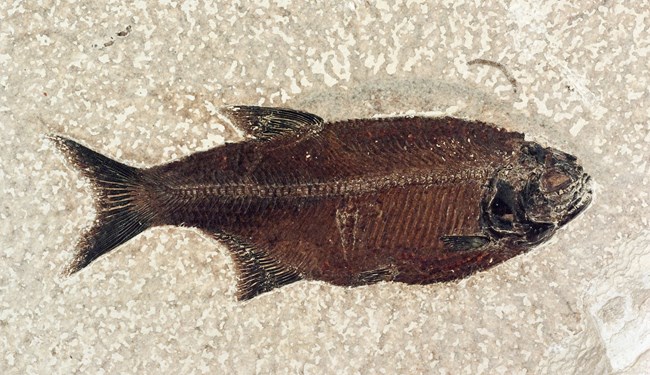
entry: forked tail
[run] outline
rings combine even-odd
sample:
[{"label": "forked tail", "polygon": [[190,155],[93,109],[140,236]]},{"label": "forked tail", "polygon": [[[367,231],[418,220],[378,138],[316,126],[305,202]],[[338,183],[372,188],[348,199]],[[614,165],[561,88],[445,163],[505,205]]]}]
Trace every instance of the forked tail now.
[{"label": "forked tail", "polygon": [[80,270],[102,255],[124,243],[149,227],[154,214],[147,197],[146,180],[142,170],[122,164],[96,152],[72,140],[56,135],[51,135],[47,137],[53,141],[69,162],[76,166],[91,182],[95,197],[96,218],[94,223],[83,235],[77,246],[76,256],[66,270],[66,274],[72,274]]}]

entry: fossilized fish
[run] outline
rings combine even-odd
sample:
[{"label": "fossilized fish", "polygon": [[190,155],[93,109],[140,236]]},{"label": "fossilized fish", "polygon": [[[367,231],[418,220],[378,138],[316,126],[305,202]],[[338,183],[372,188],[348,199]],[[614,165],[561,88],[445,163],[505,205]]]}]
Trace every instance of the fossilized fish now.
[{"label": "fossilized fish", "polygon": [[319,116],[290,109],[240,106],[225,108],[225,113],[249,139],[196,153],[167,164],[141,169],[122,164],[60,135],[50,137],[67,158],[91,181],[95,195],[96,220],[79,241],[75,258],[67,270],[71,274],[150,227],[165,225],[194,227],[225,244],[233,258],[238,272],[238,299],[246,299],[299,280],[321,280],[341,286],[359,286],[384,281],[424,284],[458,279],[493,266],[526,251],[548,239],[557,229],[581,213],[591,202],[590,178],[572,155],[525,140],[523,134],[506,131],[490,124],[447,117],[440,118],[410,117],[363,119],[325,123]]}]

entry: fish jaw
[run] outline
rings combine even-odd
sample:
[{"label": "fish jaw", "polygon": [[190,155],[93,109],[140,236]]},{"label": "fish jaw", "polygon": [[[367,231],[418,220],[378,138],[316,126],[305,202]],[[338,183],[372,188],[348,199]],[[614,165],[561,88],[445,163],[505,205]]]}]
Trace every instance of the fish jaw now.
[{"label": "fish jaw", "polygon": [[493,238],[521,246],[535,246],[550,238],[556,230],[576,217],[588,207],[592,199],[591,178],[577,162],[577,158],[571,155],[552,148],[545,148],[533,142],[523,144],[521,151],[521,157],[515,162],[496,171],[489,184],[482,202],[482,215],[483,225]]},{"label": "fish jaw", "polygon": [[592,199],[591,177],[577,163],[577,159],[573,156],[552,148],[542,149],[543,158],[539,159],[537,168],[540,172],[533,175],[522,192],[522,198],[527,220],[539,223],[553,223],[560,227],[576,217],[588,207]]}]

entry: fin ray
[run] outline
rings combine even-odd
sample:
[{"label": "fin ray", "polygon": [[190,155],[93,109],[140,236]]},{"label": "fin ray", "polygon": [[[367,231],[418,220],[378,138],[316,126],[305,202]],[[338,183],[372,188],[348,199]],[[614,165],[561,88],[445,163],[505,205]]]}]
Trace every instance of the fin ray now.
[{"label": "fin ray", "polygon": [[208,233],[214,237],[226,243],[232,255],[236,265],[238,273],[238,278],[237,299],[241,301],[250,299],[264,293],[279,287],[293,283],[302,279],[301,275],[295,270],[285,266],[270,256],[262,249],[247,243],[236,237],[228,234],[220,233]]},{"label": "fin ray", "polygon": [[232,106],[225,108],[227,116],[234,120],[235,125],[258,140],[268,140],[290,135],[300,137],[310,133],[315,134],[321,130],[324,122],[322,118],[310,113],[283,108],[262,107],[254,106]]},{"label": "fin ray", "polygon": [[453,252],[457,252],[470,251],[478,249],[489,243],[490,239],[488,237],[480,235],[456,236],[450,235],[452,236],[445,236],[441,237],[441,240],[444,244],[446,250]]},{"label": "fin ray", "polygon": [[144,177],[140,170],[118,162],[96,152],[72,140],[56,135],[47,136],[57,147],[70,163],[77,167],[84,176],[90,180],[95,196],[96,219],[90,228],[86,230],[77,244],[75,257],[66,269],[65,273],[70,274],[76,273],[99,257],[124,243],[146,229],[150,226],[149,220],[154,216],[149,205],[141,203],[144,190],[143,181]]},{"label": "fin ray", "polygon": [[399,272],[395,266],[391,264],[375,269],[361,272],[357,275],[353,285],[369,285],[377,283],[383,281],[392,281],[397,276]]}]

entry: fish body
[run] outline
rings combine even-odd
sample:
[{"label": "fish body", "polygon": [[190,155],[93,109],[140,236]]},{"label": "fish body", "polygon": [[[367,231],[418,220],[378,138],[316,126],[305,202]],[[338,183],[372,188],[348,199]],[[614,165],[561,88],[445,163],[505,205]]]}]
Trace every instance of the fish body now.
[{"label": "fish body", "polygon": [[422,284],[458,279],[488,268],[524,252],[549,238],[555,231],[587,207],[591,199],[589,178],[571,155],[524,140],[523,135],[480,122],[451,118],[406,117],[352,120],[326,123],[316,115],[288,109],[240,106],[228,108],[226,113],[247,136],[245,141],[227,144],[162,165],[141,170],[119,163],[61,136],[51,137],[63,152],[92,182],[96,197],[97,220],[77,245],[77,256],[67,271],[75,272],[149,227],[167,225],[193,227],[226,244],[238,270],[238,299],[247,299],[301,279],[320,280],[343,286],[355,286],[387,281]]}]

